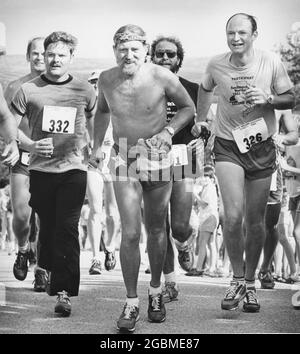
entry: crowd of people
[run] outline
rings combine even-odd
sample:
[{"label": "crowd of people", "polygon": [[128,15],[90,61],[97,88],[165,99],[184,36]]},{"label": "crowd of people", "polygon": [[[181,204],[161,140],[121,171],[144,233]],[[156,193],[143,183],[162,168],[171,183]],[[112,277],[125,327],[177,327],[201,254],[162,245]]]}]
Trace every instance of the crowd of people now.
[{"label": "crowd of people", "polygon": [[[146,253],[149,260],[148,317],[149,322],[164,322],[167,315],[165,303],[180,299],[176,262],[188,276],[232,277],[221,303],[222,310],[236,310],[242,300],[244,312],[259,312],[260,306],[254,280],[259,279],[262,288],[273,289],[276,281],[299,282],[300,260],[300,159],[298,139],[299,123],[293,110],[295,102],[294,90],[284,65],[275,54],[254,48],[254,43],[258,35],[255,17],[244,13],[238,13],[229,18],[226,25],[227,42],[230,52],[212,57],[200,83],[192,82],[178,75],[184,59],[184,49],[179,39],[171,36],[159,36],[149,46],[144,30],[137,25],[125,25],[118,29],[113,38],[113,49],[117,65],[111,69],[93,72],[86,82],[70,74],[78,39],[65,32],[54,32],[45,38],[37,37],[29,42],[26,55],[30,66],[29,74],[9,84],[4,93],[0,92],[0,131],[6,145],[2,154],[4,164],[10,166],[10,179],[1,190],[2,239],[12,243],[15,238],[17,255],[13,268],[15,279],[25,280],[30,264],[35,264],[34,290],[57,296],[54,312],[67,317],[72,311],[71,297],[79,295],[80,277],[80,250],[85,249],[88,240],[92,253],[89,275],[100,275],[103,270],[99,252],[105,252],[104,268],[111,272],[120,261],[126,292],[125,304],[116,325],[120,331],[134,332],[140,313],[137,286],[141,260],[140,236],[147,239]],[[119,261],[115,250],[119,249]]]}]

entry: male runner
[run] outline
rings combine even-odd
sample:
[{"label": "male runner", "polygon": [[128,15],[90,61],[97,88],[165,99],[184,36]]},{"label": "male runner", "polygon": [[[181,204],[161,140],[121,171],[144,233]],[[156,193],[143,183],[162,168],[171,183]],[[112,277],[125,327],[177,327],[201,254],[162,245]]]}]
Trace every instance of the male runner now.
[{"label": "male runner", "polygon": [[96,100],[94,89],[86,82],[78,79],[69,74],[77,42],[76,38],[67,33],[57,31],[49,35],[44,41],[46,73],[29,82],[23,84],[13,100],[12,105],[18,123],[26,113],[28,119],[30,131],[30,139],[19,130],[21,144],[30,154],[29,168],[30,172],[30,204],[38,214],[40,221],[39,241],[40,245],[39,265],[49,272],[49,278],[46,290],[50,296],[57,295],[57,301],[55,307],[55,312],[64,316],[69,316],[71,312],[70,296],[78,296],[80,275],[79,260],[80,250],[78,236],[78,225],[86,189],[88,142],[87,126],[90,127]]},{"label": "male runner", "polygon": [[[28,264],[36,260],[36,256],[34,252],[30,247],[29,240],[29,235],[31,231],[31,227],[34,227],[36,222],[34,212],[29,205],[30,194],[29,191],[29,172],[28,168],[29,160],[29,153],[20,149],[20,158],[17,164],[11,170],[10,182],[12,207],[13,211],[13,228],[18,244],[18,252],[16,260],[13,267],[14,276],[19,280],[25,280],[28,270]],[[40,37],[35,37],[28,42],[26,54],[26,58],[30,65],[30,73],[20,78],[9,83],[5,93],[6,100],[9,106],[15,94],[20,88],[23,83],[30,81],[43,73],[45,69],[44,60],[44,48],[43,44],[44,38]],[[34,291],[45,291],[47,277],[47,273],[41,267],[36,267],[35,272]],[[29,128],[24,119],[18,127],[29,137]]]},{"label": "male runner", "polygon": [[[204,123],[211,101],[213,88],[218,86],[219,94],[216,122],[216,136],[214,144],[214,150],[216,162],[216,171],[221,191],[225,216],[223,233],[225,243],[230,259],[233,270],[233,279],[221,303],[222,309],[229,310],[238,308],[239,302],[244,299],[243,308],[245,312],[258,312],[260,307],[255,288],[255,273],[265,238],[265,225],[264,218],[270,187],[271,177],[276,168],[276,151],[272,136],[276,131],[275,109],[287,109],[292,108],[294,101],[293,86],[281,61],[275,54],[255,49],[253,45],[258,35],[256,19],[252,16],[244,13],[234,14],[227,22],[226,27],[227,42],[230,52],[214,57],[209,63],[199,91],[197,121],[193,129],[195,135]],[[244,223],[246,231],[245,240],[241,224]],[[243,258],[245,250],[245,262]]]},{"label": "male runner", "polygon": [[[122,235],[120,250],[121,267],[127,292],[126,302],[122,313],[117,323],[119,330],[134,331],[136,322],[139,318],[139,301],[137,293],[137,284],[140,261],[139,243],[141,228],[141,202],[144,198],[144,218],[148,236],[147,245],[151,270],[149,293],[148,320],[154,322],[165,321],[166,313],[162,297],[162,289],[160,279],[166,251],[166,227],[165,223],[172,186],[171,180],[172,176],[170,152],[172,137],[194,117],[195,109],[193,102],[175,75],[165,68],[146,62],[148,47],[144,30],[135,25],[127,25],[120,28],[114,35],[114,50],[117,66],[101,73],[99,80],[98,108],[95,118],[94,158],[102,159],[101,147],[110,119],[113,127],[113,136],[115,144],[112,152],[110,164],[114,179],[114,188],[121,219]],[[166,124],[167,115],[166,106],[169,99],[176,104],[178,110],[171,122]]]}]

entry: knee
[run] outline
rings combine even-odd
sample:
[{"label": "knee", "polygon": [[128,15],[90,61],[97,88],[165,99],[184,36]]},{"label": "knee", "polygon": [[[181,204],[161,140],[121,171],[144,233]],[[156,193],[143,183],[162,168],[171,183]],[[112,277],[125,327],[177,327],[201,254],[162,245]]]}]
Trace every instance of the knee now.
[{"label": "knee", "polygon": [[190,226],[189,222],[183,222],[179,220],[177,221],[172,222],[171,228],[172,232],[172,235],[176,240],[181,241],[181,240],[184,241],[186,240],[186,237],[190,235],[192,231],[192,227]]},{"label": "knee", "polygon": [[133,247],[137,247],[139,246],[140,232],[136,231],[124,231],[123,233],[122,231],[122,236],[121,243],[123,246],[127,246],[131,248]]},{"label": "knee", "polygon": [[25,228],[26,226],[30,227],[29,226],[30,213],[26,210],[20,211],[22,210],[15,210],[13,214],[13,223],[14,227],[20,228],[21,227]]},{"label": "knee", "polygon": [[238,227],[240,228],[242,225],[242,215],[238,212],[237,212],[232,211],[227,213],[224,221],[225,221],[224,223],[228,231],[234,230]]},{"label": "knee", "polygon": [[152,227],[147,230],[148,240],[153,240],[157,241],[159,240],[163,240],[165,236],[165,228],[163,227],[155,226],[157,227]]}]

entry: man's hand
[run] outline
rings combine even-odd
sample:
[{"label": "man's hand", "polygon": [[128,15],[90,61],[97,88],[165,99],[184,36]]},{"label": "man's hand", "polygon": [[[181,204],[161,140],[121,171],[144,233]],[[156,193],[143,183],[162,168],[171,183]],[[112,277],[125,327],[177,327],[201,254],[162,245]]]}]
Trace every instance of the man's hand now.
[{"label": "man's hand", "polygon": [[284,152],[285,151],[285,147],[284,142],[285,142],[284,135],[280,134],[276,134],[273,136],[273,140],[274,142],[281,152]]},{"label": "man's hand", "polygon": [[14,140],[7,144],[1,156],[4,158],[3,163],[8,166],[14,166],[20,158],[18,146],[16,140]]},{"label": "man's hand", "polygon": [[100,171],[102,170],[103,166],[103,162],[105,158],[104,154],[102,151],[101,147],[99,147],[96,151],[92,151],[92,153],[89,159],[89,163],[88,161],[89,166]]},{"label": "man's hand", "polygon": [[206,122],[195,122],[195,123],[191,130],[191,134],[197,138],[202,138],[204,142],[204,146],[206,146],[209,138],[211,134],[210,130],[208,128],[208,123]]},{"label": "man's hand", "polygon": [[255,87],[251,86],[253,87],[251,87],[245,91],[245,101],[250,103],[251,104],[267,104],[268,102],[268,96],[261,88]]},{"label": "man's hand", "polygon": [[165,129],[164,128],[161,132],[153,136],[149,139],[146,141],[150,141],[151,147],[155,148],[158,150],[162,150],[167,153],[171,150],[172,144],[172,138],[169,132]]},{"label": "man's hand", "polygon": [[41,157],[44,157],[51,158],[54,148],[53,143],[53,139],[51,138],[45,138],[37,141],[33,141],[33,142],[29,148],[30,151],[29,152],[33,154],[35,154]]}]

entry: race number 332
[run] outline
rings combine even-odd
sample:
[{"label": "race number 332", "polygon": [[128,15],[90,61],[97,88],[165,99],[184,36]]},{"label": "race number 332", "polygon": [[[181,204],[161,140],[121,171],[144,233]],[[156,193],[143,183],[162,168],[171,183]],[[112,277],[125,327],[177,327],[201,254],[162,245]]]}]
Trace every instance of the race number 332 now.
[{"label": "race number 332", "polygon": [[73,134],[75,130],[75,121],[77,110],[77,108],[73,107],[48,106],[44,106],[43,115],[42,126],[42,130],[48,132],[52,133],[69,134]]}]

